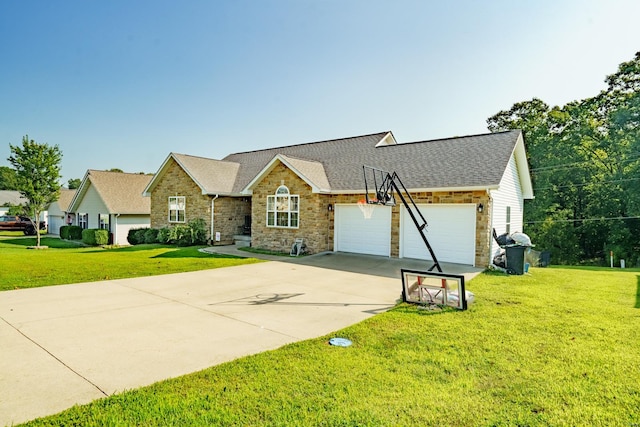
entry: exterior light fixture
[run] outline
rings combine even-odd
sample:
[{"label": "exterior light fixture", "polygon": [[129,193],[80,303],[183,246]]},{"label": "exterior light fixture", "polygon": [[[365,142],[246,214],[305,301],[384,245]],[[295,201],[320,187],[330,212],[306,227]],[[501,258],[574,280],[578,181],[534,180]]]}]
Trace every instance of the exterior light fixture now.
[{"label": "exterior light fixture", "polygon": [[482,213],[484,209],[484,207],[482,203],[479,203],[477,209],[478,213]]},{"label": "exterior light fixture", "polygon": [[332,204],[329,204],[328,207],[328,212],[332,212],[333,211],[333,207]]}]

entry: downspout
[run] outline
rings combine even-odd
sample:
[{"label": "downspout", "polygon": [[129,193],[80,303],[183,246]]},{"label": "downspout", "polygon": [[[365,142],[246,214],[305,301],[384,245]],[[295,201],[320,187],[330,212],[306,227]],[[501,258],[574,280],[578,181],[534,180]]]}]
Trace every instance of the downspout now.
[{"label": "downspout", "polygon": [[212,198],[211,203],[211,225],[210,229],[211,243],[212,247],[214,244],[214,214],[215,200],[220,196],[217,194]]},{"label": "downspout", "polygon": [[113,236],[114,236],[112,244],[117,246],[118,238],[117,232],[118,228],[118,221],[117,221],[120,214],[118,213],[119,214],[115,214],[114,217],[115,222]]},{"label": "downspout", "polygon": [[494,228],[493,201],[490,189],[486,188],[486,193],[488,197],[487,208],[487,214],[490,215],[489,234],[488,238],[489,240],[489,253],[488,266],[490,266],[493,262],[494,255],[493,250],[494,245],[493,230]]}]

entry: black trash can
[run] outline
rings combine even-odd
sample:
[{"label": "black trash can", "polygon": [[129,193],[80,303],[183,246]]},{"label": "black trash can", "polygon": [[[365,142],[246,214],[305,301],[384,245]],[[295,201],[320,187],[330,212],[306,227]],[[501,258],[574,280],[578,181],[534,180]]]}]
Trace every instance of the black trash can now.
[{"label": "black trash can", "polygon": [[523,275],[525,271],[525,252],[530,248],[527,246],[514,245],[505,247],[506,255],[506,265],[507,273],[512,274],[519,275]]}]

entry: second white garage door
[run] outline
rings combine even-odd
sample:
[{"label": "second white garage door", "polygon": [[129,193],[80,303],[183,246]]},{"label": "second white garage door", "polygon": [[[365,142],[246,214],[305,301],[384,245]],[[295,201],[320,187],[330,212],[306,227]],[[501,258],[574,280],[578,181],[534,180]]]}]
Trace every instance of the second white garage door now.
[{"label": "second white garage door", "polygon": [[334,247],[335,251],[387,256],[390,256],[391,234],[391,208],[383,206],[376,206],[371,219],[364,219],[363,215],[357,205],[335,205],[335,224]]},{"label": "second white garage door", "polygon": [[[457,204],[432,204],[430,205],[419,205],[420,211],[428,222],[425,235],[434,251],[438,261],[472,265],[475,263],[475,240],[476,220],[475,205]],[[401,230],[400,257],[422,259],[431,259],[429,252],[406,209],[401,207]]]}]

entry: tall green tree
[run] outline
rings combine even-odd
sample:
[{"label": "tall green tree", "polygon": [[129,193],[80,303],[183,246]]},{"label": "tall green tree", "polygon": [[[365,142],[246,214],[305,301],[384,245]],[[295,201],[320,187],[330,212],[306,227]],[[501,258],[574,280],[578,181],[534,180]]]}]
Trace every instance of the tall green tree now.
[{"label": "tall green tree", "polygon": [[509,110],[499,112],[487,120],[489,130],[494,131],[519,128],[523,130],[531,168],[536,199],[527,202],[525,212],[526,232],[541,246],[552,249],[556,260],[571,263],[604,258],[609,250],[637,265],[640,261],[640,246],[635,236],[640,234],[640,129],[640,52],[632,60],[621,64],[616,72],[606,78],[608,88],[592,98],[571,102],[561,107],[550,108],[538,99],[517,103]]},{"label": "tall green tree", "polygon": [[40,214],[52,203],[58,199],[60,191],[60,186],[58,182],[61,177],[60,172],[60,165],[62,154],[58,146],[52,146],[37,143],[26,135],[22,140],[22,146],[10,145],[11,154],[8,160],[16,172],[17,177],[18,191],[27,199],[29,212],[33,217],[37,234],[37,245],[40,246],[41,240],[39,225]]},{"label": "tall green tree", "polygon": [[17,190],[17,178],[15,170],[6,166],[0,166],[0,190]]},{"label": "tall green tree", "polygon": [[78,189],[81,184],[82,180],[78,178],[74,178],[76,179],[69,179],[67,183],[68,183],[68,189]]}]

